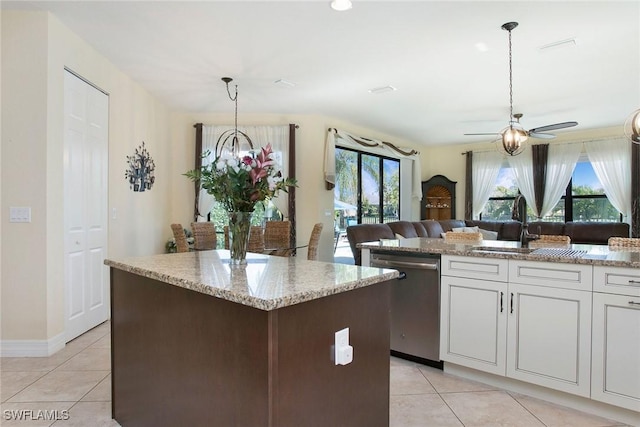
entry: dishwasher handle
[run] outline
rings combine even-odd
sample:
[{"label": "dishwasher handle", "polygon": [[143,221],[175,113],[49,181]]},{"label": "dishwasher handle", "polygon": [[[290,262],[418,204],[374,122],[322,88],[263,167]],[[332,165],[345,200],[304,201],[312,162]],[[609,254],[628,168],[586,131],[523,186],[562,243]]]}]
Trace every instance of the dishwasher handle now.
[{"label": "dishwasher handle", "polygon": [[377,267],[405,268],[421,269],[424,270],[438,270],[438,262],[431,263],[425,262],[415,262],[393,261],[381,259],[372,259],[371,265]]}]

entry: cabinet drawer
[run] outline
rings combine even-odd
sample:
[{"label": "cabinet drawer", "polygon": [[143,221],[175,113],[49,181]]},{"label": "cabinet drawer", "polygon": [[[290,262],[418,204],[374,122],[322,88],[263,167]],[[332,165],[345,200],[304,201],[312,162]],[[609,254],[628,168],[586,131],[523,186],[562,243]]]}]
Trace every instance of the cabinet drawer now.
[{"label": "cabinet drawer", "polygon": [[592,291],[592,282],[593,270],[591,265],[561,263],[511,260],[509,264],[509,282],[525,284],[588,291]]},{"label": "cabinet drawer", "polygon": [[593,290],[597,292],[603,292],[607,293],[640,297],[640,269],[615,267],[594,266]]},{"label": "cabinet drawer", "polygon": [[508,276],[508,260],[493,258],[468,257],[458,256],[448,256],[444,255],[441,261],[441,271],[442,275],[457,277],[503,282],[507,282]]}]

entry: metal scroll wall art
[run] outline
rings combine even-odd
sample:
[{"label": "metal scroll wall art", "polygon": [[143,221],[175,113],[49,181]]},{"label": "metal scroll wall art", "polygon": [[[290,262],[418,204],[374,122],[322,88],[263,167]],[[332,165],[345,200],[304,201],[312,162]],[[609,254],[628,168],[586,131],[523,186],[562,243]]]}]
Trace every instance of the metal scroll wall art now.
[{"label": "metal scroll wall art", "polygon": [[155,165],[147,150],[143,141],[141,146],[137,147],[133,156],[127,156],[127,160],[128,168],[125,172],[125,178],[129,181],[130,189],[136,192],[143,192],[146,190],[150,190],[155,181],[154,170],[155,172]]}]

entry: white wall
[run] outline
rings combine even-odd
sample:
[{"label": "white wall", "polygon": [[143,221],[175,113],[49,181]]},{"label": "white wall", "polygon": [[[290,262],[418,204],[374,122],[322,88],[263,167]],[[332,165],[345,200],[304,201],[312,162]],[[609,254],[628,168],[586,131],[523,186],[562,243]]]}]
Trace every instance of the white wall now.
[{"label": "white wall", "polygon": [[[6,215],[2,215],[1,339],[6,340],[47,341],[64,332],[63,185],[63,84],[64,66],[69,68],[109,93],[109,208],[117,208],[117,219],[109,220],[109,257],[162,253],[164,249],[164,228],[168,228],[171,205],[171,151],[168,110],[148,93],[47,12],[2,11],[2,176],[1,212],[8,212],[10,206],[31,206],[33,222],[26,224],[9,223]],[[133,193],[125,180],[126,156],[132,154],[143,139],[156,164],[156,183],[150,192]]]},{"label": "white wall", "polygon": [[[296,215],[298,244],[307,243],[314,224],[321,221],[324,225],[319,246],[319,260],[333,262],[333,192],[325,189],[323,170],[323,164],[326,134],[329,127],[338,128],[356,135],[393,142],[400,146],[412,148],[419,150],[424,147],[396,137],[353,125],[344,121],[330,117],[315,115],[287,115],[243,114],[240,110],[238,119],[240,125],[282,125],[292,123],[298,124],[299,128],[296,132],[296,166],[298,185],[296,192]],[[187,114],[177,113],[172,115],[171,125],[174,162],[174,177],[172,218],[177,222],[188,224],[193,220],[194,185],[181,174],[194,167],[195,143],[194,123],[215,124],[226,124],[233,123],[233,114]],[[306,258],[306,250],[301,250],[298,255]],[[416,201],[414,209],[414,218],[416,218],[418,204]],[[170,238],[170,233],[167,229],[166,237]]]}]

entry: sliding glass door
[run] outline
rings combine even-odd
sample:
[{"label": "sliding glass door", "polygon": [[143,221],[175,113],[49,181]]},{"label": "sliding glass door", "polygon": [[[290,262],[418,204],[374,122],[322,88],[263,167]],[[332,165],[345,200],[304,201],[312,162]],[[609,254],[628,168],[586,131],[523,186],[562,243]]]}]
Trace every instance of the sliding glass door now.
[{"label": "sliding glass door", "polygon": [[337,147],[335,152],[336,158],[336,185],[334,191],[334,207],[336,215],[336,228],[343,229],[350,225],[358,223],[380,223],[398,220],[400,212],[400,160],[350,149]]}]

